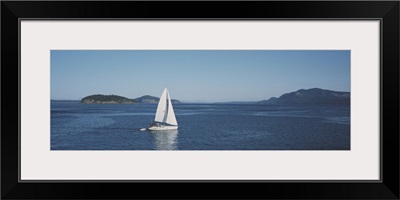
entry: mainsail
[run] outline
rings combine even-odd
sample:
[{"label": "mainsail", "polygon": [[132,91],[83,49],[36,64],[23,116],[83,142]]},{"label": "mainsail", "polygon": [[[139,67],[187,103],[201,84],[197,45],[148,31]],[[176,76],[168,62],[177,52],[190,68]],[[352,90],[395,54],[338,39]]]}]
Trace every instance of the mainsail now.
[{"label": "mainsail", "polygon": [[167,89],[166,87],[162,94],[158,103],[155,119],[156,122],[165,123],[172,125],[177,125],[176,117],[175,116],[171,101],[169,93]]}]

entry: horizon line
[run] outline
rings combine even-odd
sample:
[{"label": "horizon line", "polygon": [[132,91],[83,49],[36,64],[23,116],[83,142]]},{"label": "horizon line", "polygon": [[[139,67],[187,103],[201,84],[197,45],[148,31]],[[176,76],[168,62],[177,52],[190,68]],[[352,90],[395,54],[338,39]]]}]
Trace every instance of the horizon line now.
[{"label": "horizon line", "polygon": [[[300,90],[308,90],[315,89],[328,90],[336,92],[346,92],[351,93],[351,91],[337,91],[328,89],[324,89],[315,87],[307,89],[299,89],[295,91],[289,92],[284,93],[278,97],[273,96],[265,99],[259,100],[251,100],[253,101],[245,100],[236,100],[218,101],[184,101],[174,98],[173,99],[173,100],[177,100],[181,102],[182,103],[250,103],[268,100],[271,98],[278,98],[283,95],[286,94],[296,92]],[[82,101],[80,100],[86,97],[84,97],[80,99],[50,99],[52,102],[52,100],[59,101]],[[135,98],[140,98],[145,96],[149,96],[159,98],[159,97],[147,94]],[[116,95],[114,94],[91,94],[94,95]],[[136,99],[134,98],[127,98],[130,99]],[[121,95],[117,95],[115,96],[119,96]],[[89,95],[87,96],[92,96],[90,95]]]}]

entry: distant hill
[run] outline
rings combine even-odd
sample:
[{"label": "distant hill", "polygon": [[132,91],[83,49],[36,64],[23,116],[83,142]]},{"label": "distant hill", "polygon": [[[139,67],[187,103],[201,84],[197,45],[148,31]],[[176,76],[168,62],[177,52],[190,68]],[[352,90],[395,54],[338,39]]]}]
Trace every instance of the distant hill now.
[{"label": "distant hill", "polygon": [[[144,96],[133,99],[136,102],[140,103],[149,104],[158,103],[160,98],[148,95],[144,95]],[[181,103],[180,101],[175,99],[171,99],[171,102],[174,103]]]},{"label": "distant hill", "polygon": [[114,95],[104,95],[98,94],[96,95],[91,95],[86,97],[81,100],[81,103],[86,104],[130,104],[139,103],[135,101],[122,96]]},{"label": "distant hill", "polygon": [[273,97],[267,100],[263,100],[257,103],[263,104],[276,105],[310,105],[333,104],[350,104],[350,92],[341,92],[328,90],[317,88],[310,89],[301,89],[297,91],[283,94],[279,98]]}]

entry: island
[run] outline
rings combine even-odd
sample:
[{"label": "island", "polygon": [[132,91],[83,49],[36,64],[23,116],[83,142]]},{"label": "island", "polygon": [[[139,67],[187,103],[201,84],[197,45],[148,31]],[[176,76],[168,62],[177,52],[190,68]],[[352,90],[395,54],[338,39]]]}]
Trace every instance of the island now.
[{"label": "island", "polygon": [[[134,101],[144,104],[153,104],[158,103],[160,98],[148,95],[144,95],[144,96],[133,99]],[[175,99],[171,99],[171,101],[173,104],[177,103],[181,103],[180,101]]]},{"label": "island", "polygon": [[[132,99],[127,98],[122,96],[114,95],[107,95],[97,94],[95,95],[91,95],[83,98],[80,102],[80,103],[85,104],[154,104],[158,103],[160,98],[148,95],[144,95],[144,96]],[[180,101],[175,99],[171,99],[172,104],[173,103],[181,103]]]},{"label": "island", "polygon": [[313,88],[311,89],[301,89],[294,92],[286,93],[280,96],[279,98],[273,97],[267,100],[264,100],[257,102],[261,104],[276,105],[333,105],[331,104],[338,105],[338,104],[343,105],[350,104],[350,92],[342,92],[323,89],[317,88]]},{"label": "island", "polygon": [[128,98],[116,95],[109,95],[95,94],[97,95],[92,95],[85,97],[81,100],[81,103],[86,104],[132,104],[139,103],[129,98]]}]

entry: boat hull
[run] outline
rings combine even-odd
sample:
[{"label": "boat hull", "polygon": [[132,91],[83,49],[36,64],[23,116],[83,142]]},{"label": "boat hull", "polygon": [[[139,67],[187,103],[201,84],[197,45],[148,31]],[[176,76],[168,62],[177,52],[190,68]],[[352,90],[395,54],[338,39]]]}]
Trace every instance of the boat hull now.
[{"label": "boat hull", "polygon": [[156,131],[171,130],[177,130],[178,128],[178,126],[156,126],[147,128],[149,131]]}]

